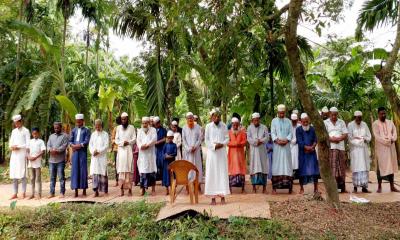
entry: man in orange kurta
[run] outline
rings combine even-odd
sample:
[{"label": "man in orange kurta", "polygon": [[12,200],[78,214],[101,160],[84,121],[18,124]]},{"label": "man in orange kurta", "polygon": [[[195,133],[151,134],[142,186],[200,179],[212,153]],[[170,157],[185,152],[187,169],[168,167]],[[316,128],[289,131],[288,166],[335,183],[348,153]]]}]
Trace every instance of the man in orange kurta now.
[{"label": "man in orange kurta", "polygon": [[242,194],[244,191],[245,184],[246,164],[245,151],[244,149],[246,145],[247,140],[247,136],[246,132],[240,129],[240,122],[238,118],[234,117],[232,120],[232,127],[229,131],[229,139],[228,148],[229,146],[228,155],[228,167],[229,179],[230,187],[242,187]]},{"label": "man in orange kurta", "polygon": [[398,172],[397,157],[395,143],[397,139],[397,133],[396,128],[394,124],[391,120],[386,120],[386,111],[384,107],[380,107],[378,110],[378,118],[372,125],[372,129],[374,134],[375,140],[375,153],[377,160],[378,164],[377,165],[378,193],[382,192],[382,180],[386,180],[390,182],[390,188],[392,192],[399,192],[399,190],[395,188],[394,183],[394,173]]}]

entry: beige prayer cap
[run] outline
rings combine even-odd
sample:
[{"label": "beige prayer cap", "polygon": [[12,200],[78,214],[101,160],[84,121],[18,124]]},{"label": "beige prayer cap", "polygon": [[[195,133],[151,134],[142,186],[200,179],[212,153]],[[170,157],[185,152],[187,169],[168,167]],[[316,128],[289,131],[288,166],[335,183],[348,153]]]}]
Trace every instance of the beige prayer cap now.
[{"label": "beige prayer cap", "polygon": [[252,117],[252,119],[256,118],[260,118],[260,114],[258,112],[254,112],[256,113],[253,113],[251,117]]},{"label": "beige prayer cap", "polygon": [[22,117],[19,113],[18,115],[14,115],[12,118],[12,121],[15,122],[19,121],[23,118]]},{"label": "beige prayer cap", "polygon": [[306,113],[302,113],[301,115],[301,119],[303,119],[308,118],[308,114]]},{"label": "beige prayer cap", "polygon": [[360,111],[355,111],[354,114],[355,117],[361,117],[362,116],[362,112]]},{"label": "beige prayer cap", "polygon": [[234,117],[231,119],[232,124],[233,123],[239,123],[240,122],[238,118]]},{"label": "beige prayer cap", "polygon": [[192,112],[188,112],[186,115],[186,118],[193,117],[193,113]]},{"label": "beige prayer cap", "polygon": [[124,111],[121,115],[121,117],[128,117],[128,114],[125,112]]},{"label": "beige prayer cap", "polygon": [[142,122],[149,122],[150,120],[150,118],[146,116],[145,116],[143,117],[142,118]]},{"label": "beige prayer cap", "polygon": [[331,107],[330,110],[330,112],[338,113],[338,109],[335,107]]},{"label": "beige prayer cap", "polygon": [[80,113],[79,113],[75,115],[75,120],[83,120],[84,119],[84,115]]},{"label": "beige prayer cap", "polygon": [[282,112],[287,110],[286,109],[285,105],[281,104],[277,106],[277,107],[278,112]]},{"label": "beige prayer cap", "polygon": [[291,115],[291,120],[298,120],[298,118],[297,114],[293,113]]},{"label": "beige prayer cap", "polygon": [[327,106],[324,106],[322,109],[322,113],[328,113],[329,111]]}]

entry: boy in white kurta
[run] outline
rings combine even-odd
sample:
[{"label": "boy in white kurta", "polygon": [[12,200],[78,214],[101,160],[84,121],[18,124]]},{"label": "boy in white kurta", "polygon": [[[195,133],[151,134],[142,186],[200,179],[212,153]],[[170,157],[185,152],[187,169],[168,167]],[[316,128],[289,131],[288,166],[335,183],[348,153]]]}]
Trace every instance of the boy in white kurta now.
[{"label": "boy in white kurta", "polygon": [[296,137],[296,128],[302,125],[298,122],[298,116],[296,113],[292,113],[291,115],[292,127],[292,141],[291,139],[290,144],[292,163],[292,168],[294,172],[294,177],[296,177],[296,171],[298,170],[299,166],[299,152],[298,145]]},{"label": "boy in white kurta", "polygon": [[181,148],[182,144],[182,137],[178,130],[178,122],[176,121],[172,121],[171,125],[171,129],[174,133],[173,144],[174,142],[177,146],[177,155],[175,159],[176,160],[181,160],[182,158]]},{"label": "boy in white kurta", "polygon": [[156,129],[150,126],[150,117],[142,117],[142,128],[138,129],[137,145],[139,149],[138,162],[138,167],[140,175],[140,183],[142,191],[141,195],[143,196],[147,188],[151,186],[153,195],[155,194],[155,190],[156,176],[157,170],[156,157],[155,144],[157,140],[157,134]]},{"label": "boy in white kurta", "polygon": [[22,123],[22,119],[21,115],[16,115],[12,117],[15,127],[12,131],[11,136],[9,142],[9,147],[11,152],[10,163],[10,170],[9,175],[13,182],[13,187],[14,193],[10,199],[17,199],[19,180],[21,181],[22,185],[23,198],[25,198],[26,190],[26,167],[27,149],[30,139],[30,133],[28,129],[24,127]]},{"label": "boy in white kurta", "polygon": [[107,152],[109,145],[109,136],[107,132],[103,131],[103,122],[98,118],[95,122],[95,131],[91,135],[89,146],[89,151],[91,155],[90,174],[92,177],[93,190],[95,193],[94,197],[98,197],[100,192],[108,193],[108,185],[107,162]]},{"label": "boy in white kurta", "polygon": [[133,175],[134,170],[133,167],[133,146],[136,141],[136,132],[134,126],[129,124],[128,114],[124,112],[121,115],[121,125],[117,126],[115,142],[118,146],[117,159],[117,170],[119,179],[118,179],[121,190],[121,196],[125,195],[124,194],[124,189],[128,189],[128,195],[131,196],[132,194],[132,186],[134,178]]},{"label": "boy in white kurta", "polygon": [[371,140],[371,134],[369,129],[366,123],[362,121],[362,111],[355,111],[354,116],[356,119],[348,124],[348,134],[349,138],[350,154],[353,184],[354,188],[354,192],[357,192],[357,188],[360,187],[362,188],[362,192],[369,193],[368,189],[368,185],[370,165],[370,160],[368,148],[368,144]]},{"label": "boy in white kurta", "polygon": [[226,147],[229,142],[229,137],[227,128],[225,124],[220,121],[220,116],[219,112],[213,113],[213,121],[207,124],[205,132],[205,141],[207,149],[206,171],[205,176],[205,189],[204,194],[212,197],[211,205],[216,205],[216,196],[221,196],[221,203],[225,205],[225,196],[230,194],[229,180],[228,173],[228,164]]},{"label": "boy in white kurta", "polygon": [[32,137],[33,137],[30,141],[28,147],[28,156],[27,158],[28,162],[28,166],[30,177],[31,184],[32,188],[32,193],[29,199],[33,199],[35,196],[35,188],[37,185],[38,189],[38,199],[42,198],[41,197],[42,192],[41,171],[41,166],[42,156],[44,155],[46,148],[45,144],[43,140],[39,138],[40,136],[39,129],[37,128],[33,128],[32,131]]}]

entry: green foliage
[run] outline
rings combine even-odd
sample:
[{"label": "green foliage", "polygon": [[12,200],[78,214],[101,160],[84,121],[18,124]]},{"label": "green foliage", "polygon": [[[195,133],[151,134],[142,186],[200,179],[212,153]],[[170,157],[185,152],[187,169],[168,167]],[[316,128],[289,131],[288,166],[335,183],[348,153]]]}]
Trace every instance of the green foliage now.
[{"label": "green foliage", "polygon": [[295,239],[296,235],[292,229],[284,224],[275,220],[262,220],[232,217],[227,220],[198,216],[193,217],[183,216],[176,219],[155,222],[155,218],[162,204],[150,204],[142,201],[134,203],[106,204],[95,204],[53,203],[46,206],[34,209],[30,208],[17,208],[13,211],[7,210],[0,210],[0,233],[3,238],[58,239],[183,239],[249,239]]},{"label": "green foliage", "polygon": [[67,113],[69,118],[71,122],[73,122],[75,118],[75,116],[78,112],[78,111],[74,104],[67,96],[57,95],[55,97],[61,106],[66,112]]}]

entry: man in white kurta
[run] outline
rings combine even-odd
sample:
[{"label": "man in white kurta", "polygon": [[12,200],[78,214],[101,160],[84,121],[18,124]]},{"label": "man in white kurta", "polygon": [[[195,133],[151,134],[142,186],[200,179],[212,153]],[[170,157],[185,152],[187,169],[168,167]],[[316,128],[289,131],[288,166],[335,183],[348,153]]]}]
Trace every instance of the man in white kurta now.
[{"label": "man in white kurta", "polygon": [[134,171],[133,166],[133,146],[136,141],[136,132],[134,127],[129,124],[128,114],[124,112],[121,115],[121,120],[122,124],[117,127],[116,134],[115,142],[118,146],[117,161],[117,171],[119,175],[118,181],[120,182],[121,190],[121,196],[125,195],[124,194],[124,189],[129,189],[129,195],[132,194],[133,172]]},{"label": "man in white kurta", "polygon": [[205,176],[205,187],[204,194],[212,197],[212,205],[216,205],[216,196],[221,196],[221,203],[224,204],[226,195],[230,194],[229,180],[228,173],[228,167],[227,152],[226,147],[229,142],[229,137],[227,128],[225,124],[220,121],[220,112],[213,113],[213,122],[207,124],[205,132],[205,141],[207,149],[206,171]]},{"label": "man in white kurta", "polygon": [[91,135],[89,143],[89,151],[91,155],[90,174],[92,177],[93,190],[95,193],[95,197],[99,196],[99,191],[108,194],[108,185],[107,162],[107,152],[109,145],[109,137],[108,133],[103,130],[103,122],[98,118],[95,122],[95,131]]},{"label": "man in white kurta", "polygon": [[362,192],[368,193],[368,185],[370,165],[370,160],[368,148],[368,144],[371,140],[371,134],[369,129],[366,123],[362,119],[362,111],[355,111],[354,114],[355,120],[354,120],[348,124],[348,133],[350,150],[350,154],[352,174],[352,179],[354,188],[354,192],[357,192],[357,188],[360,187],[362,188]]},{"label": "man in white kurta", "polygon": [[151,127],[150,122],[150,117],[142,117],[142,127],[138,131],[137,141],[137,145],[139,149],[138,162],[138,168],[140,176],[140,183],[142,191],[141,195],[144,195],[147,188],[151,186],[153,196],[155,193],[155,186],[157,169],[156,158],[155,144],[157,141],[157,133],[155,128]]},{"label": "man in white kurta", "polygon": [[292,163],[292,168],[294,172],[297,170],[298,170],[299,163],[298,162],[298,157],[299,153],[297,141],[296,136],[296,128],[302,125],[298,122],[298,116],[296,113],[292,113],[291,115],[292,127],[292,138],[290,144],[291,153]]},{"label": "man in white kurta", "polygon": [[271,137],[274,144],[273,147],[272,179],[273,189],[273,194],[276,194],[276,189],[284,188],[288,188],[290,193],[292,193],[293,179],[293,173],[290,143],[292,139],[292,125],[290,120],[285,117],[286,107],[282,104],[278,106],[278,116],[272,120],[271,127]]},{"label": "man in white kurta", "polygon": [[[193,113],[189,112],[186,115],[187,125],[183,127],[182,133],[183,153],[183,159],[188,161],[194,164],[197,168],[199,172],[199,181],[201,184],[203,177],[203,165],[201,155],[202,131],[200,126],[194,122]],[[195,174],[194,172],[189,173],[189,178],[192,179],[194,178]]]},{"label": "man in white kurta", "polygon": [[336,180],[338,189],[340,189],[342,193],[346,193],[346,186],[345,182],[346,172],[346,163],[345,140],[347,139],[348,131],[346,125],[344,121],[338,118],[338,109],[335,107],[330,107],[330,117],[324,121],[325,126],[329,136],[330,146],[329,155],[330,165],[332,173]]},{"label": "man in white kurta", "polygon": [[30,133],[28,129],[23,126],[22,119],[21,115],[16,115],[12,117],[15,128],[12,130],[11,135],[9,142],[9,148],[11,152],[10,163],[10,170],[9,175],[13,182],[13,187],[14,193],[11,199],[17,199],[19,180],[20,180],[22,184],[22,188],[23,198],[25,198],[26,190],[26,172],[27,164],[26,160],[27,156],[27,150],[30,139]]},{"label": "man in white kurta", "polygon": [[268,176],[269,168],[270,168],[268,159],[267,152],[265,145],[269,139],[268,130],[266,126],[260,123],[260,113],[252,113],[252,121],[251,125],[247,128],[247,140],[250,146],[249,154],[250,158],[250,166],[249,170],[251,179],[251,182],[253,186],[253,192],[255,193],[257,189],[256,186],[261,184],[263,187],[263,193],[267,192],[266,191],[266,187]]}]

